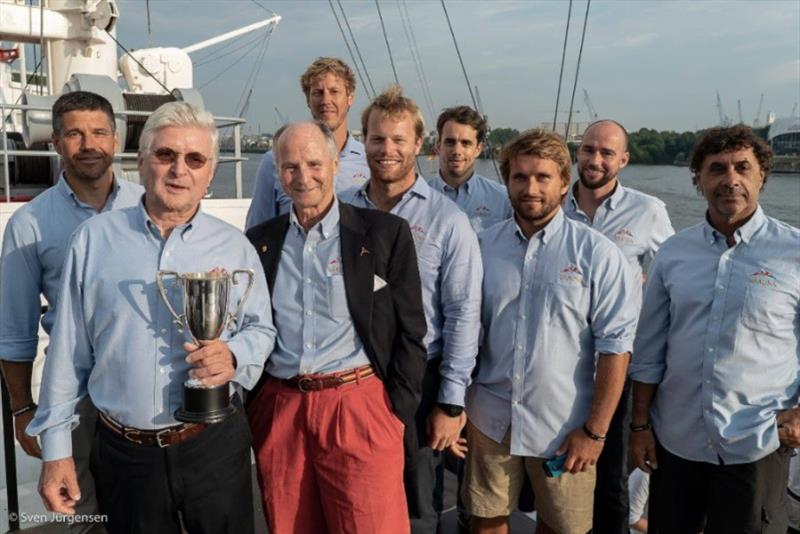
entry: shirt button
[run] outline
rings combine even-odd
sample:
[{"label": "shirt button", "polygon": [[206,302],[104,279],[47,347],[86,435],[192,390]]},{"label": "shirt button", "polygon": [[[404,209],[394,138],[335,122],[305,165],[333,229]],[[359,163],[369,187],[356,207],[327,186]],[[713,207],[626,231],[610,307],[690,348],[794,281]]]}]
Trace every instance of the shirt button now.
[{"label": "shirt button", "polygon": [[512,402],[513,405],[518,405],[519,403],[520,402],[515,400],[513,401]]},{"label": "shirt button", "polygon": [[709,353],[714,352],[714,348],[713,347],[709,347],[711,348],[708,348],[708,351]]},{"label": "shirt button", "polygon": [[166,372],[167,371],[163,368],[161,368],[160,371],[161,374],[165,374]]},{"label": "shirt button", "polygon": [[531,284],[526,283],[525,285],[524,283],[524,287],[525,289],[529,289],[530,285]]},{"label": "shirt button", "polygon": [[526,315],[522,314],[521,316],[520,314],[520,319],[523,320],[527,319],[526,318]]},{"label": "shirt button", "polygon": [[306,278],[306,283],[310,284],[311,282],[312,284],[312,279],[309,277]]},{"label": "shirt button", "polygon": [[166,253],[165,251],[165,255],[166,257],[170,257],[171,253],[172,252],[167,251]]},{"label": "shirt button", "polygon": [[310,316],[314,313],[310,310],[308,310],[307,312],[306,310],[306,315],[309,316]]},{"label": "shirt button", "polygon": [[523,348],[521,344],[518,344],[517,347],[518,350],[522,350],[522,348]]},{"label": "shirt button", "polygon": [[306,343],[305,346],[306,348],[311,349],[313,346],[313,344],[311,343]]}]

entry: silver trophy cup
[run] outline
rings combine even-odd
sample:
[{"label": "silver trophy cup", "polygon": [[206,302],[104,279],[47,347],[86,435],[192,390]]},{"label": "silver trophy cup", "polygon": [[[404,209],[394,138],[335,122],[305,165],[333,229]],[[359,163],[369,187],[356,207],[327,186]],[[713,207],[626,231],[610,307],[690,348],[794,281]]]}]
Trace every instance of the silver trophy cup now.
[{"label": "silver trophy cup", "polygon": [[[229,274],[224,271],[196,272],[180,274],[174,271],[158,271],[156,279],[160,294],[180,332],[187,328],[195,344],[200,342],[218,339],[226,327],[234,329],[236,325],[236,319],[253,286],[255,272],[251,269],[238,269]],[[204,386],[200,380],[190,379],[183,384],[182,406],[175,414],[176,419],[183,422],[198,423],[215,423],[223,420],[236,410],[230,403],[228,383],[217,386]],[[183,298],[183,314],[178,314],[171,304],[164,283],[166,277],[175,277],[181,286]],[[245,291],[233,314],[228,312],[231,286],[237,284],[237,277],[240,273],[248,276],[248,283]]]}]

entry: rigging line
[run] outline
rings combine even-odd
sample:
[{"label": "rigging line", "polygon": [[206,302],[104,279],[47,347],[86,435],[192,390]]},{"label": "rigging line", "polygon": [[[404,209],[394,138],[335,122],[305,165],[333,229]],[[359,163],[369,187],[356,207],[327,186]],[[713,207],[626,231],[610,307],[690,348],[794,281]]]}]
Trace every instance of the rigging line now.
[{"label": "rigging line", "polygon": [[152,47],[152,43],[151,20],[150,5],[150,1],[146,0],[146,7],[147,25],[148,43],[148,47]]},{"label": "rigging line", "polygon": [[252,4],[253,3],[262,9],[273,14],[273,15],[276,14],[275,12],[267,8],[256,0],[251,0]]},{"label": "rigging line", "polygon": [[557,93],[556,103],[555,108],[552,126],[552,130],[555,132],[557,121],[558,109],[565,62],[565,56],[567,48],[568,38],[570,23],[573,0],[569,0],[568,14],[563,45],[561,62]]},{"label": "rigging line", "polygon": [[572,119],[574,102],[578,80],[582,54],[587,26],[588,21],[588,17],[591,0],[587,0],[585,15],[579,50],[577,61],[576,70],[570,104],[568,118],[566,126],[564,139],[567,141]]},{"label": "rigging line", "polygon": [[431,108],[435,109],[435,107],[430,89],[419,50],[417,45],[417,41],[414,33],[413,26],[406,4],[406,0],[401,0],[402,5],[408,24],[413,46],[419,59],[420,69],[428,99],[430,103]]},{"label": "rigging line", "polygon": [[[452,25],[445,5],[445,1],[441,0],[441,3],[447,22],[462,69],[473,104],[475,111],[479,108],[469,79],[467,73]],[[494,151],[488,137],[488,133],[490,130],[487,119],[487,129],[486,146],[490,154],[495,171],[497,176],[501,176],[501,174],[494,156]]]},{"label": "rigging line", "polygon": [[403,33],[405,33],[408,46],[411,51],[411,57],[414,61],[414,68],[417,72],[417,77],[422,90],[422,95],[425,99],[425,104],[428,108],[428,113],[430,113],[431,120],[435,120],[436,116],[433,107],[433,102],[430,97],[430,91],[427,90],[427,82],[422,74],[422,59],[419,55],[419,53],[415,48],[415,43],[411,39],[409,28],[411,25],[411,20],[408,16],[408,12],[403,13],[403,7],[399,0],[397,0],[397,9],[400,13],[400,19],[403,24]]},{"label": "rigging line", "polygon": [[228,56],[233,53],[239,50],[255,43],[260,43],[264,37],[260,34],[256,34],[256,37],[245,42],[233,49],[226,51],[222,54],[212,58],[222,50],[218,50],[208,55],[204,58],[192,63],[195,68],[211,63]]},{"label": "rigging line", "polygon": [[[14,105],[19,104],[22,98],[26,93],[26,91],[30,84],[32,79],[36,74],[41,62],[41,59],[39,59],[34,68],[28,75],[24,85],[14,103]],[[5,122],[9,122],[14,110],[9,109],[8,113],[4,119]],[[35,45],[34,47],[34,54],[35,52]]]},{"label": "rigging line", "polygon": [[[42,71],[40,74],[39,94],[44,95],[44,86],[41,82],[44,68],[44,61],[46,56],[45,52],[46,52],[44,36],[44,2],[40,0],[39,4],[40,10],[40,52],[42,61],[40,63]],[[48,75],[47,83],[49,88],[51,80]],[[47,59],[48,69],[50,66],[50,59],[48,56]]]},{"label": "rigging line", "polygon": [[417,76],[423,95],[425,98],[425,103],[428,108],[429,115],[432,121],[434,118],[434,113],[432,107],[428,101],[419,67],[419,63],[412,46],[410,36],[407,28],[407,24],[399,0],[398,0],[397,5],[406,39],[408,43]]},{"label": "rigging line", "polygon": [[332,0],[328,0],[329,5],[341,34],[356,71],[361,84],[367,94],[368,98],[372,98],[369,93],[360,69],[349,43],[344,32],[344,30],[339,20],[338,14],[336,12]]},{"label": "rigging line", "polygon": [[270,28],[264,40],[263,47],[256,61],[256,68],[251,73],[246,82],[240,99],[236,107],[238,108],[246,91],[248,91],[247,97],[245,99],[239,112],[239,116],[243,116],[244,111],[246,107],[249,107],[249,101],[261,70],[263,66],[263,61],[269,46],[271,39],[272,31]]},{"label": "rigging line", "polygon": [[343,7],[340,0],[337,0],[342,16],[359,59],[361,62],[362,68],[372,93],[372,99],[377,95],[366,65],[360,51],[360,47],[358,45],[351,27],[349,23],[349,20]]},{"label": "rigging line", "polygon": [[226,73],[235,66],[242,61],[258,47],[254,46],[241,55],[236,60],[229,64],[227,68],[224,69],[219,73],[198,87],[198,89],[202,89]]},{"label": "rigging line", "polygon": [[130,51],[126,48],[107,30],[106,31],[107,35],[116,43],[118,47],[124,51],[145,73],[154,80],[165,90],[167,94],[172,94],[172,92],[153,74],[140,62],[132,55]]},{"label": "rigging line", "polygon": [[388,37],[384,23],[378,0],[375,0],[375,4],[377,9],[381,25],[382,30],[388,53],[395,81],[399,86],[399,82],[400,83],[389,43]]}]

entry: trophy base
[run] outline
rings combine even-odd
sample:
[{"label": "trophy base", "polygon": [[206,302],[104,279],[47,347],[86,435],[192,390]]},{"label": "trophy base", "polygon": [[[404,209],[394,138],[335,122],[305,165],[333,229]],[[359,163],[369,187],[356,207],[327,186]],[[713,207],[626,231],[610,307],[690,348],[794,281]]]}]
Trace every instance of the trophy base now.
[{"label": "trophy base", "polygon": [[184,383],[182,397],[182,407],[175,412],[175,418],[179,421],[189,423],[201,423],[212,424],[220,422],[236,412],[236,408],[230,404],[229,389],[228,383],[213,387],[193,387]]}]

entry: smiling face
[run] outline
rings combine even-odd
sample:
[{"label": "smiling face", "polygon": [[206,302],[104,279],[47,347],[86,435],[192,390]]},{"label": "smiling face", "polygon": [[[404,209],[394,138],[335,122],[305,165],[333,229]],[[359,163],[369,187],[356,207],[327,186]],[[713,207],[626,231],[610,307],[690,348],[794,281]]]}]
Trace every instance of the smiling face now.
[{"label": "smiling face", "polygon": [[347,120],[347,114],[353,102],[354,94],[348,93],[345,80],[333,73],[327,72],[316,77],[310,85],[307,100],[307,104],[314,118],[324,123],[334,132],[344,125],[346,128]]},{"label": "smiling face", "polygon": [[448,182],[463,183],[473,175],[475,161],[480,154],[483,147],[478,141],[476,129],[469,125],[450,120],[443,126],[438,145],[440,174]]},{"label": "smiling face", "polygon": [[555,161],[531,155],[517,155],[511,159],[509,177],[506,183],[509,198],[516,214],[520,226],[526,226],[532,233],[547,224],[556,214],[569,186],[567,182],[563,180],[559,172],[559,166]]},{"label": "smiling face", "polygon": [[138,166],[145,188],[145,202],[148,214],[155,218],[188,221],[195,213],[212,180],[214,171],[213,144],[210,132],[202,127],[165,127],[156,131],[149,149],[139,154]]},{"label": "smiling face", "polygon": [[282,133],[278,145],[277,161],[279,177],[284,190],[291,199],[296,212],[303,210],[325,211],[332,202],[334,177],[338,169],[338,158],[333,155],[322,132],[316,125],[304,123],[290,127]]},{"label": "smiling face", "polygon": [[405,111],[397,115],[390,115],[383,113],[379,110],[373,110],[370,114],[368,121],[368,132],[365,144],[367,162],[371,173],[371,177],[379,181],[388,183],[408,181],[410,186],[416,178],[415,162],[422,145],[422,139],[417,137],[415,130],[414,121],[410,113]]},{"label": "smiling face", "polygon": [[709,217],[713,223],[732,225],[746,221],[757,208],[759,195],[764,186],[765,176],[751,147],[707,155],[695,177],[698,190],[707,200]]},{"label": "smiling face", "polygon": [[53,134],[52,139],[56,152],[60,155],[63,163],[64,172],[68,179],[89,182],[93,182],[105,178],[110,179],[113,172],[112,165],[118,138],[106,113],[100,110],[77,110],[64,113],[61,119],[61,127],[59,132]]},{"label": "smiling face", "polygon": [[626,149],[625,134],[618,125],[611,122],[600,122],[586,131],[577,152],[577,168],[581,184],[588,189],[599,189],[610,183],[617,178],[619,171],[627,165],[629,158],[629,154]]}]

